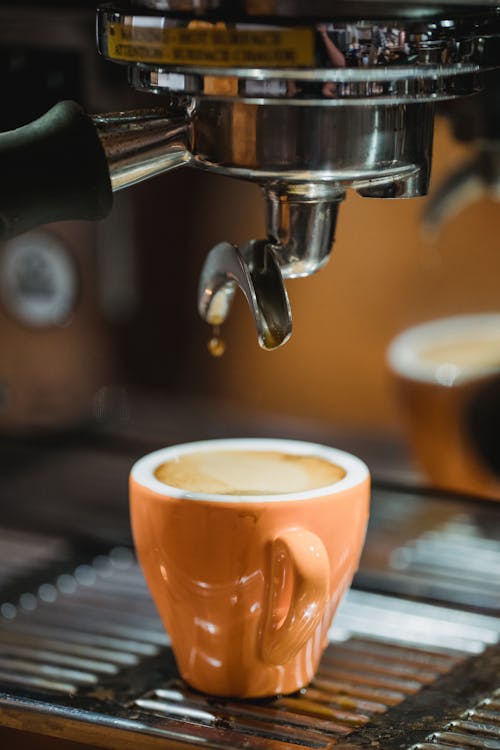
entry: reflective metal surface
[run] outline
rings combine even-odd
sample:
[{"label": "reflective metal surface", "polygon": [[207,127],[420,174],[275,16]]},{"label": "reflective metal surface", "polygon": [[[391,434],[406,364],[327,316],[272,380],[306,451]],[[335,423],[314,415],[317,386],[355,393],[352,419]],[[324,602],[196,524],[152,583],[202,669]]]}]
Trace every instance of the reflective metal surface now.
[{"label": "reflective metal surface", "polygon": [[141,574],[130,551],[125,548],[116,548],[108,555],[97,556],[90,564],[81,564],[69,573],[61,573],[52,581],[47,581],[34,590],[22,593],[16,602],[2,603],[0,611],[0,682],[72,695],[85,686],[96,686],[101,680],[139,664],[141,660],[158,654],[169,642],[150,598]]},{"label": "reflective metal surface", "polygon": [[[478,13],[496,8],[498,4],[491,0],[428,0],[424,3],[420,0],[361,0],[240,0],[233,12],[237,16],[255,16],[266,15],[290,17],[322,17],[371,14],[385,18],[395,14],[405,17],[424,18],[434,15],[438,12],[449,11],[455,9],[467,10]],[[132,0],[131,7],[144,7],[173,12],[190,12],[196,15],[219,11],[231,16],[230,8],[232,4],[224,0]]]},{"label": "reflective metal surface", "polygon": [[[295,107],[248,104],[200,99],[192,102],[191,117],[194,166],[223,174],[262,182],[266,199],[268,236],[284,278],[302,277],[315,272],[327,261],[333,243],[339,205],[346,187],[354,187],[363,197],[414,197],[426,194],[430,175],[434,108],[431,103],[370,107]],[[208,257],[200,286],[200,313],[205,320],[222,322],[227,316],[234,291],[234,284],[225,285],[224,297],[218,296],[218,306],[208,305],[214,298],[214,257]],[[272,348],[286,341],[292,325],[280,325],[281,334],[273,337],[275,344],[266,344],[262,332],[262,315],[253,295],[247,295],[256,323],[261,346]],[[268,311],[276,308],[275,300],[283,299],[283,284],[278,274],[274,291],[266,274],[266,293],[262,288],[260,298],[269,297]],[[218,289],[222,278],[230,279],[223,263],[233,264],[232,252],[218,252],[216,279]],[[244,289],[248,286],[243,273],[240,286]],[[205,296],[204,288],[210,289],[210,297]],[[256,248],[252,242],[246,247]]]},{"label": "reflective metal surface", "polygon": [[338,108],[310,107],[303,109],[295,107],[214,102],[201,99],[194,103],[191,114],[193,131],[193,166],[237,177],[259,181],[320,182],[337,183],[337,191],[342,187],[358,188],[393,182],[418,175],[414,190],[415,195],[426,193],[430,171],[434,106],[428,103],[399,106],[361,107],[351,106]]},{"label": "reflective metal surface", "polygon": [[111,182],[113,191],[122,189],[188,163],[191,157],[188,150],[189,134],[189,125],[183,112],[171,113],[165,109],[110,113],[92,116],[108,162]]},{"label": "reflective metal surface", "polygon": [[497,748],[500,744],[500,688],[488,697],[478,703],[473,707],[465,711],[461,716],[445,725],[441,730],[430,735],[426,740],[413,746],[410,750],[449,750],[449,748]]},{"label": "reflective metal surface", "polygon": [[[337,202],[343,195],[342,187],[351,186],[366,194],[384,184],[406,186],[391,193],[391,197],[408,197],[425,194],[429,178],[434,108],[432,104],[382,105],[367,108],[354,105],[336,108],[259,105],[201,99],[191,99],[186,112],[181,109],[181,102],[172,110],[150,110],[93,116],[109,163],[112,183],[115,190],[139,182],[163,171],[187,164],[219,173],[263,182],[281,180],[293,184],[277,186],[268,184],[266,193],[271,204],[279,199],[270,196],[296,195],[293,212],[299,204],[316,202],[325,206],[327,202]],[[296,181],[310,183],[314,180],[329,183],[318,189],[316,199],[312,190],[293,185]],[[270,233],[273,237],[277,227],[271,226]],[[296,229],[300,222],[293,219],[292,224]],[[278,201],[284,205],[283,196]]]},{"label": "reflective metal surface", "polygon": [[[331,5],[321,23],[311,23],[307,14],[303,15],[302,25],[291,27],[237,23],[231,22],[231,8],[226,6],[224,20],[192,21],[183,17],[139,15],[103,8],[98,15],[99,51],[111,60],[131,63],[134,86],[158,91],[167,89],[220,97],[244,97],[259,96],[306,100],[311,99],[366,98],[392,95],[406,100],[414,96],[442,99],[473,91],[472,79],[461,81],[454,80],[480,70],[482,66],[498,63],[498,46],[494,37],[499,31],[497,12],[493,10],[476,13],[472,18],[455,9],[426,23],[404,20],[395,16],[385,23],[364,14],[358,21],[353,7],[349,21],[338,21]],[[281,85],[269,86],[269,79]],[[406,79],[406,87],[396,83]]]},{"label": "reflective metal surface", "polygon": [[276,253],[268,242],[254,240],[246,244],[241,250],[226,242],[220,243],[213,248],[208,255],[200,276],[198,295],[198,307],[201,317],[212,326],[219,326],[224,322],[229,312],[237,287],[241,289],[249,304],[255,323],[260,346],[265,349],[274,349],[285,343],[291,335],[292,323],[288,298],[281,273]]},{"label": "reflective metal surface", "polygon": [[345,196],[344,190],[334,184],[325,183],[315,184],[271,183],[264,187],[264,194],[266,202],[266,225],[269,241],[275,250],[282,274],[286,278],[299,278],[316,272],[327,262],[333,244],[339,205]]},{"label": "reflective metal surface", "polygon": [[250,104],[284,104],[301,107],[316,105],[328,107],[342,106],[351,103],[367,107],[382,104],[395,104],[413,101],[446,101],[481,91],[481,68],[476,64],[462,64],[455,69],[448,70],[439,66],[390,68],[359,70],[355,68],[346,68],[311,71],[295,69],[237,69],[222,72],[218,68],[209,69],[203,73],[181,71],[169,72],[163,66],[146,66],[139,64],[130,70],[130,80],[137,90],[157,94],[179,93],[184,95],[243,102]]},{"label": "reflective metal surface", "polygon": [[382,489],[375,487],[372,498],[373,511],[361,564],[355,580],[358,586],[447,603],[450,606],[462,606],[481,609],[498,617],[500,609],[500,517],[494,503],[487,501],[456,499],[445,495],[441,497],[429,492],[424,496],[412,490]]},{"label": "reflective metal surface", "polygon": [[[495,4],[370,2],[318,0],[245,0],[235,3],[218,0],[138,0],[125,7],[104,7],[98,11],[98,46],[108,60],[128,65],[131,84],[138,89],[166,96],[178,111],[184,111],[190,127],[190,142],[184,154],[175,153],[169,164],[188,162],[195,167],[261,183],[267,199],[267,231],[284,277],[300,277],[314,272],[326,261],[333,238],[339,202],[346,187],[355,188],[362,197],[405,198],[426,195],[429,185],[435,103],[473,94],[480,90],[484,71],[500,66],[500,11]],[[213,278],[202,282],[200,314],[207,320],[225,319],[237,283],[244,289],[255,317],[261,345],[266,346],[264,319],[241,259],[226,243],[220,243],[216,264],[213,255],[207,262]],[[306,201],[284,199],[297,189],[297,183],[320,184],[334,196],[329,202],[320,192]],[[452,192],[454,201],[464,185],[469,190],[483,167],[474,163],[472,178],[467,170],[446,193]],[[281,276],[275,273],[276,289],[265,292],[270,312],[276,307],[272,299],[283,300],[284,289]],[[274,346],[286,340],[288,326],[281,322]],[[445,212],[449,201],[437,197],[435,214]]]}]

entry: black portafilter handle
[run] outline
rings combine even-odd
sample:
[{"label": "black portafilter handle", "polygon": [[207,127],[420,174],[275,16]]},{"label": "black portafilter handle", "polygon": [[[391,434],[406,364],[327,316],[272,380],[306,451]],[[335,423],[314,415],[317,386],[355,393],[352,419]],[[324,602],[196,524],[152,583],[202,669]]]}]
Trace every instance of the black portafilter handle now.
[{"label": "black portafilter handle", "polygon": [[76,102],[64,101],[57,104],[37,120],[17,129],[0,134],[0,240],[5,240],[42,224],[71,219],[98,220],[104,218],[112,208],[112,190],[107,160],[95,126],[92,120]]}]

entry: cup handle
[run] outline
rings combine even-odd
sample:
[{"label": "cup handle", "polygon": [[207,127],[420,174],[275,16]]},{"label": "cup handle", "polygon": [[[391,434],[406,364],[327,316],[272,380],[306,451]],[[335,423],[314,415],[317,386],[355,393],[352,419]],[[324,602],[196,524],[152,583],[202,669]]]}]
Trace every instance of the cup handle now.
[{"label": "cup handle", "polygon": [[329,590],[330,567],[328,554],[322,541],[317,535],[310,531],[302,529],[289,529],[279,534],[273,541],[271,547],[271,570],[270,583],[262,637],[262,657],[265,662],[275,665],[284,664],[296,656],[310,638],[321,621],[328,600]]}]

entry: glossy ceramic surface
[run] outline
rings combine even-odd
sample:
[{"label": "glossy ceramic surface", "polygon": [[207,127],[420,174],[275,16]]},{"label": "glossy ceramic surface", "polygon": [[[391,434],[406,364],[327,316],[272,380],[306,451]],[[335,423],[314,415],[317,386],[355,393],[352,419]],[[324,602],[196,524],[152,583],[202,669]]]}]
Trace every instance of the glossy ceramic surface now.
[{"label": "glossy ceramic surface", "polygon": [[[138,462],[132,470],[130,482],[131,520],[137,552],[149,587],[170,638],[181,675],[193,687],[212,694],[245,697],[294,692],[312,679],[327,641],[327,632],[337,605],[356,571],[365,535],[369,505],[369,475],[365,464],[346,453],[310,444],[279,440],[232,440],[188,445],[156,452]],[[324,456],[346,469],[346,477],[328,488],[297,494],[238,498],[190,493],[165,486],[154,478],[153,470],[178,450],[194,450],[200,445],[293,452]]]}]

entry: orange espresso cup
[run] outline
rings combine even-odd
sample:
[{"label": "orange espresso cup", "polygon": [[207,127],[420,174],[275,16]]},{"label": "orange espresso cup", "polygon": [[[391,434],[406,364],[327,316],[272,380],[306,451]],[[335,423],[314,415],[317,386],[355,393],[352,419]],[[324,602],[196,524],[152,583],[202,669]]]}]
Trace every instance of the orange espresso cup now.
[{"label": "orange espresso cup", "polygon": [[500,484],[498,448],[498,436],[500,428],[500,313],[477,313],[433,320],[405,330],[393,340],[388,350],[388,365],[392,373],[397,400],[413,454],[433,487],[494,500],[500,500]]},{"label": "orange espresso cup", "polygon": [[[166,448],[145,456],[133,466],[130,478],[130,502],[132,529],[138,557],[150,590],[171,641],[181,676],[194,688],[211,694],[239,697],[268,696],[293,692],[311,682],[327,642],[332,617],[358,566],[368,519],[370,486],[369,471],[361,460],[340,450],[300,441],[265,439],[232,439],[200,442]],[[159,482],[154,473],[159,466],[180,456],[205,450],[277,452],[319,457],[344,469],[345,477],[327,487],[291,494],[230,496],[186,491]]]}]

